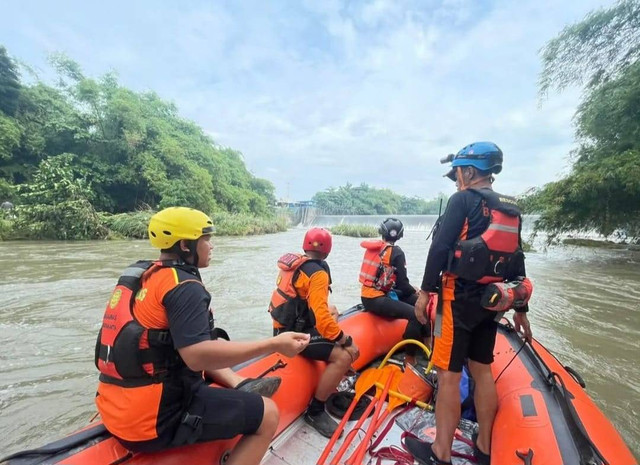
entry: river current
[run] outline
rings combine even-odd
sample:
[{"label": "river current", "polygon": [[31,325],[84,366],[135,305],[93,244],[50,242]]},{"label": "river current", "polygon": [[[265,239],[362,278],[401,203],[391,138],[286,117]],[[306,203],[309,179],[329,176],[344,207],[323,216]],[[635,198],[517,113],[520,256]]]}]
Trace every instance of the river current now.
[{"label": "river current", "polygon": [[[36,447],[70,433],[87,423],[96,412],[93,402],[97,378],[93,357],[94,344],[104,308],[119,274],[127,264],[142,258],[155,258],[156,252],[144,241],[97,241],[90,242],[0,242],[0,456],[22,449]],[[564,363],[570,365],[583,375],[590,395],[618,429],[637,458],[640,454],[640,360],[638,345],[640,334],[640,252],[573,247],[553,247],[546,250],[536,243],[538,251],[527,254],[527,270],[535,284],[530,314],[534,335]],[[242,340],[269,337],[271,329],[270,318],[266,310],[277,272],[276,261],[282,253],[299,251],[305,229],[299,228],[277,234],[242,238],[215,237],[212,265],[202,271],[204,283],[212,294],[217,325],[226,328],[233,339]],[[329,259],[334,282],[331,300],[342,311],[359,301],[358,273],[363,251],[357,238],[334,236],[334,247]],[[425,240],[434,216],[405,222],[408,229],[399,244],[407,254],[409,278],[416,285],[420,284],[429,243]],[[378,217],[318,217],[315,224],[329,226],[343,221],[376,224]]]}]

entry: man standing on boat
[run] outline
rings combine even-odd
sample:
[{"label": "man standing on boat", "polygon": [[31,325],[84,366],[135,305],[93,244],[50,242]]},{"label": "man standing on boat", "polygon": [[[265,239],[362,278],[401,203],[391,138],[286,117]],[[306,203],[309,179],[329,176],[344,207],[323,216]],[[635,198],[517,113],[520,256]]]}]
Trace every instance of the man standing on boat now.
[{"label": "man standing on boat", "polygon": [[325,411],[325,401],[334,391],[351,365],[359,357],[359,351],[352,338],[341,330],[336,317],[328,303],[331,281],[330,269],[325,260],[332,249],[332,238],[330,232],[322,228],[311,228],[305,235],[303,241],[303,254],[287,253],[278,260],[279,271],[276,288],[273,293],[269,307],[270,314],[273,319],[274,335],[284,334],[293,330],[310,334],[310,343],[300,354],[306,358],[327,362],[327,366],[321,376],[317,388],[304,416],[305,421],[326,437],[331,438],[338,425]]},{"label": "man standing on boat", "polygon": [[[309,335],[292,332],[258,342],[232,342],[219,338],[227,334],[214,327],[210,306],[211,296],[204,287],[198,269],[209,266],[212,245],[210,241],[214,228],[211,219],[202,212],[190,208],[173,207],[160,211],[151,218],[148,229],[151,245],[162,250],[157,261],[137,261],[122,274],[107,306],[96,346],[95,359],[100,375],[96,404],[106,428],[128,449],[135,452],[153,452],[190,443],[231,438],[240,434],[244,435],[233,451],[227,463],[239,465],[258,464],[269,446],[278,425],[279,413],[276,404],[268,398],[279,386],[280,378],[245,379],[228,368],[259,356],[277,352],[293,357],[308,345]],[[205,381],[205,376],[223,385],[236,387],[232,389],[211,387]]]},{"label": "man standing on boat", "polygon": [[[421,463],[433,465],[450,463],[453,438],[460,419],[460,402],[459,385],[464,361],[468,358],[469,368],[476,383],[474,398],[479,427],[478,435],[474,437],[474,451],[478,464],[490,464],[491,432],[497,409],[497,395],[491,369],[498,319],[502,315],[481,306],[481,297],[488,283],[505,281],[525,276],[524,257],[521,247],[520,226],[520,214],[514,199],[492,191],[493,175],[501,172],[503,157],[502,151],[492,142],[476,142],[465,147],[456,154],[443,159],[443,163],[452,162],[451,170],[445,175],[455,182],[458,190],[449,200],[444,214],[437,225],[427,259],[421,290],[415,306],[416,317],[425,324],[428,316],[436,312],[432,361],[438,370],[438,394],[436,406],[436,437],[433,444],[412,440],[407,441],[408,448]],[[514,320],[516,330],[524,329],[525,338],[530,341],[532,336],[527,314],[528,306],[516,309]]]}]

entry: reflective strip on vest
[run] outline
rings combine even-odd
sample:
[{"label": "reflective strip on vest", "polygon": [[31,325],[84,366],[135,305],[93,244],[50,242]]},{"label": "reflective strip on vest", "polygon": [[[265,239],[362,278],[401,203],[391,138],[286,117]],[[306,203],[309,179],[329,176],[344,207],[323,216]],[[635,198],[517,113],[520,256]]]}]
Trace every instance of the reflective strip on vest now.
[{"label": "reflective strip on vest", "polygon": [[360,272],[359,276],[367,280],[375,281],[376,277],[376,276],[371,275],[364,272]]},{"label": "reflective strip on vest", "polygon": [[492,223],[490,223],[489,228],[488,226],[487,230],[496,230],[511,233],[518,234],[519,230],[519,228],[502,224]]}]

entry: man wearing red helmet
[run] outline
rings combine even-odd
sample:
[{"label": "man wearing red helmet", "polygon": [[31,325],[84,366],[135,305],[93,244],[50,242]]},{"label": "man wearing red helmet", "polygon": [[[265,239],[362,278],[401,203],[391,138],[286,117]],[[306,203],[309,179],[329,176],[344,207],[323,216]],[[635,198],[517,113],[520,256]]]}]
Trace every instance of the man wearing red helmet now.
[{"label": "man wearing red helmet", "polygon": [[332,436],[338,425],[325,411],[324,406],[328,397],[336,388],[354,360],[358,358],[359,352],[351,337],[345,334],[340,328],[328,303],[331,281],[330,269],[325,260],[332,249],[332,238],[330,232],[322,228],[311,228],[305,235],[303,242],[304,254],[287,253],[278,260],[279,272],[276,289],[273,293],[269,307],[269,311],[273,319],[274,335],[293,330],[310,334],[310,343],[300,354],[310,359],[328,362],[327,366],[321,377],[313,397],[304,416],[305,421],[315,428],[319,433],[328,438]]}]

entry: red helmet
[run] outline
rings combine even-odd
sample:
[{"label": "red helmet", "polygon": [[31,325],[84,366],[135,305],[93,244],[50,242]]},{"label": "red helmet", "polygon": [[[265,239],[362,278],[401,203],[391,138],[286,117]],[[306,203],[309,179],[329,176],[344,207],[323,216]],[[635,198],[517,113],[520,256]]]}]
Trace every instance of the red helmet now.
[{"label": "red helmet", "polygon": [[313,228],[308,230],[304,238],[302,247],[305,252],[310,251],[316,251],[328,255],[332,248],[332,237],[330,232],[323,228]]}]

